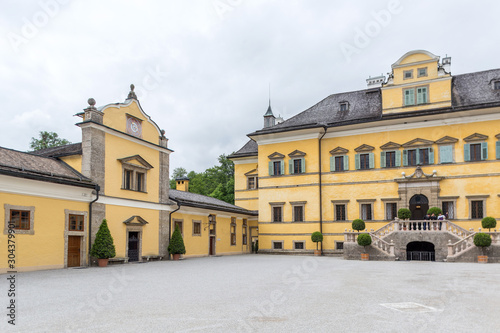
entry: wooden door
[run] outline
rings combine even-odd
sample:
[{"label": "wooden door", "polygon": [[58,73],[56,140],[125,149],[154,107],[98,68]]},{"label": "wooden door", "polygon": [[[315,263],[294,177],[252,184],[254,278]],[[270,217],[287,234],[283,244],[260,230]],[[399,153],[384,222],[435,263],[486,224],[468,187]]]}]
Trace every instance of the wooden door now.
[{"label": "wooden door", "polygon": [[215,255],[215,236],[210,236],[209,249],[209,255]]},{"label": "wooden door", "polygon": [[67,267],[79,267],[80,265],[81,249],[81,236],[68,236],[68,248],[67,263]]}]

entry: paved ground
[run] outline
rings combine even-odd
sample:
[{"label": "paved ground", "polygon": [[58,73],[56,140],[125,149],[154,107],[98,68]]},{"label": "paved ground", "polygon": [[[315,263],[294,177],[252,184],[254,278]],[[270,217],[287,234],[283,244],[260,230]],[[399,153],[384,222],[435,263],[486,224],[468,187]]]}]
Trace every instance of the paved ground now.
[{"label": "paved ground", "polygon": [[294,256],[246,255],[241,256],[190,259],[177,262],[159,262],[113,266],[106,268],[72,269],[23,273],[17,275],[17,316],[15,328],[7,324],[7,292],[6,276],[2,275],[0,298],[4,314],[0,318],[0,332],[275,332],[500,332],[500,264],[479,264],[424,262],[376,262],[346,261],[339,258]]}]

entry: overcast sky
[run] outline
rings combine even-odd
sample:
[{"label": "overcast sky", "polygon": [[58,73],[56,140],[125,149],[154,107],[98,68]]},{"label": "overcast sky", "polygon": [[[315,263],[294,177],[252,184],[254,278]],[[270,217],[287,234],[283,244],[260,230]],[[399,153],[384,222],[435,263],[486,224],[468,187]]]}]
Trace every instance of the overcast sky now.
[{"label": "overcast sky", "polygon": [[263,117],[268,105],[268,88],[270,83],[273,112],[287,119],[315,104],[332,93],[364,89],[367,77],[389,72],[393,63],[409,50],[424,49],[442,57],[447,54],[452,57],[451,74],[460,74],[500,67],[498,23],[500,1],[419,1],[247,0],[165,0],[161,1],[3,0],[0,15],[0,104],[0,112],[3,125],[0,134],[0,146],[26,151],[31,138],[43,130],[53,131],[72,142],[81,142],[81,130],[73,125],[80,120],[72,115],[85,108],[89,97],[95,98],[98,105],[124,101],[131,83],[135,84],[141,106],[166,133],[170,148],[175,151],[171,156],[171,170],[180,166],[199,172],[216,164],[218,156],[236,151],[248,140],[246,134],[263,127]]}]

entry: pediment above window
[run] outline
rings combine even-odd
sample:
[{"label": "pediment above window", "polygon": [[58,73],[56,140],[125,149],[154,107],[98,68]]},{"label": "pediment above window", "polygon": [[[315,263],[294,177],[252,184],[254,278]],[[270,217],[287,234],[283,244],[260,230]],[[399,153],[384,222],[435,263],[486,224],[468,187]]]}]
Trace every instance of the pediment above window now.
[{"label": "pediment above window", "polygon": [[133,216],[128,219],[122,222],[128,226],[143,226],[146,224],[148,224],[148,222],[141,217],[139,216]]},{"label": "pediment above window", "polygon": [[332,155],[344,155],[348,153],[350,151],[347,149],[339,146],[333,149],[329,152]]},{"label": "pediment above window", "polygon": [[269,159],[284,159],[285,157],[286,156],[282,154],[277,152],[275,152],[268,156]]},{"label": "pediment above window", "polygon": [[258,174],[258,169],[255,169],[251,170],[243,175],[247,176],[257,176]]},{"label": "pediment above window", "polygon": [[420,138],[417,138],[403,144],[402,146],[406,148],[416,147],[429,146],[433,144],[435,142],[433,141]]},{"label": "pediment above window", "polygon": [[306,155],[307,154],[303,152],[298,150],[295,150],[291,153],[287,155],[292,158],[297,157],[302,157]]},{"label": "pediment above window", "polygon": [[477,133],[475,133],[465,138],[464,139],[465,142],[484,141],[487,140],[489,136]]},{"label": "pediment above window", "polygon": [[154,167],[143,158],[139,155],[134,155],[132,156],[131,156],[119,159],[117,160],[119,161],[123,164],[140,168],[146,169],[148,170],[153,168]]},{"label": "pediment above window", "polygon": [[356,152],[362,152],[373,151],[375,148],[372,146],[365,144],[362,145],[356,148],[355,149]]},{"label": "pediment above window", "polygon": [[500,140],[500,133],[495,136],[495,137]]},{"label": "pediment above window", "polygon": [[455,143],[459,141],[457,140],[459,139],[448,136],[445,136],[435,142],[438,144],[446,144]]},{"label": "pediment above window", "polygon": [[402,145],[391,141],[379,147],[383,150],[395,149],[399,149],[401,146]]}]

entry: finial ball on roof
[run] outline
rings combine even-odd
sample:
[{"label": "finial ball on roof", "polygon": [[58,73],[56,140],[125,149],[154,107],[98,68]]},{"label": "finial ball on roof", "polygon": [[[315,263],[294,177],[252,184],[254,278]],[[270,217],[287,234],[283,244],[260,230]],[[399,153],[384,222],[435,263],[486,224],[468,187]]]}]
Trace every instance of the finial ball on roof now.
[{"label": "finial ball on roof", "polygon": [[161,135],[165,135],[165,131],[163,128],[161,131]]},{"label": "finial ball on roof", "polygon": [[93,107],[93,105],[94,107],[96,103],[95,99],[91,98],[88,99],[88,104]]},{"label": "finial ball on roof", "polygon": [[135,88],[134,84],[132,84],[130,85],[131,91],[134,91],[134,87]]}]

